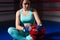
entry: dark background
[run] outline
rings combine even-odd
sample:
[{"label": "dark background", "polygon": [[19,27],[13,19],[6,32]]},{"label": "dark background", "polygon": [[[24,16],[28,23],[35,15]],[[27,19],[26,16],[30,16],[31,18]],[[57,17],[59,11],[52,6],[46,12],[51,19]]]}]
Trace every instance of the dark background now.
[{"label": "dark background", "polygon": [[[60,40],[60,0],[31,0],[31,7],[35,8],[38,12],[39,14],[40,20],[41,18],[42,23],[46,29],[45,35],[46,33],[45,38],[44,40]],[[13,38],[9,35],[7,31],[9,27],[15,27],[15,16],[16,12],[19,8],[19,1],[21,0],[0,0],[0,40],[13,40]]]}]

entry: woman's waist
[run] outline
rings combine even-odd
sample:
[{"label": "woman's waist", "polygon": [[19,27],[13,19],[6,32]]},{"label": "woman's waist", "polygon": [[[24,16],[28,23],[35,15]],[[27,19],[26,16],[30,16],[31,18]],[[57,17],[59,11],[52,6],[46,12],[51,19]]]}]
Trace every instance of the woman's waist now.
[{"label": "woman's waist", "polygon": [[24,26],[26,27],[28,27],[26,26],[31,27],[32,24],[28,23],[25,23]]}]

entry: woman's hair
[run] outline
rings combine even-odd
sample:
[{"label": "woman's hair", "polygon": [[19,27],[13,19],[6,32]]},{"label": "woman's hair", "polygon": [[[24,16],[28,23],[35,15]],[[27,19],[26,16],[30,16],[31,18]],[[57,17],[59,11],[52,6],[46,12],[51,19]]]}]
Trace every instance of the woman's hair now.
[{"label": "woman's hair", "polygon": [[[22,8],[22,4],[24,0],[20,0],[20,8]],[[31,0],[29,0],[29,1],[30,1]]]},{"label": "woman's hair", "polygon": [[20,6],[22,9],[22,4],[24,0],[20,0]]}]

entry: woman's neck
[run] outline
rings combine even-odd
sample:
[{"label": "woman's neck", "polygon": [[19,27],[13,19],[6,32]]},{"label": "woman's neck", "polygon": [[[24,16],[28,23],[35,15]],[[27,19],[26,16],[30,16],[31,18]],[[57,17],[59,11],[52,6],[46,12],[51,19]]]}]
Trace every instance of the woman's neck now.
[{"label": "woman's neck", "polygon": [[23,11],[28,11],[30,9],[24,9],[23,7]]}]

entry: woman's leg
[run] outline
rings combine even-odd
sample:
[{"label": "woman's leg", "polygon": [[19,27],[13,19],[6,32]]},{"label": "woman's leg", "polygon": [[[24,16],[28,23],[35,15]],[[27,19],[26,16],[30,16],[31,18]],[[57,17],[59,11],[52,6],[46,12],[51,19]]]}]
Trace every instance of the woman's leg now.
[{"label": "woman's leg", "polygon": [[12,27],[11,26],[8,30],[8,33],[14,38],[18,40],[26,40],[25,36],[24,38],[24,33],[21,29],[19,32],[16,28]]},{"label": "woman's leg", "polygon": [[25,37],[27,38],[25,39],[29,40],[33,40],[31,36],[29,35]]}]

